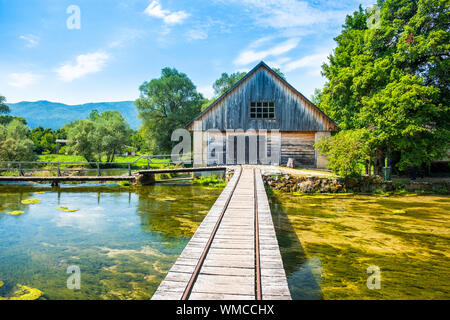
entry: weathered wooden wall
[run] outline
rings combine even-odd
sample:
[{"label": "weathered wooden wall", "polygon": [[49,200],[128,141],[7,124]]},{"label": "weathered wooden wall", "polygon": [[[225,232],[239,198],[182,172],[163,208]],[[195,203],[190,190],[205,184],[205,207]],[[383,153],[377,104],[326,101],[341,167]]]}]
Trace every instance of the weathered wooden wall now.
[{"label": "weathered wooden wall", "polygon": [[[230,129],[241,129],[245,130],[252,129],[258,130],[263,129],[278,129],[281,131],[330,131],[335,129],[335,125],[322,113],[309,102],[303,98],[291,88],[264,67],[259,68],[226,96],[222,99],[208,111],[201,116],[198,120],[202,120],[202,130],[215,129],[223,131]],[[251,101],[274,101],[275,105],[275,120],[259,119],[250,119],[249,110]]]},{"label": "weathered wooden wall", "polygon": [[[207,150],[206,149],[207,157],[206,161],[214,158],[213,149],[221,153],[219,163],[234,164],[238,164],[239,162],[237,157],[238,137],[245,139],[245,160],[241,163],[250,164],[250,153],[253,152],[258,155],[258,164],[262,164],[260,156],[260,149],[261,145],[258,142],[256,149],[250,151],[250,139],[256,139],[255,134],[239,132],[228,134],[219,132],[209,132],[207,135]],[[297,165],[306,167],[315,166],[315,150],[313,146],[315,142],[315,132],[281,132],[281,155],[278,160],[281,165],[286,165],[288,158],[294,158]],[[272,136],[270,132],[261,134],[257,134],[257,139],[262,139],[261,142],[267,141],[266,148],[267,160],[271,162],[272,152]],[[233,159],[227,159],[227,146],[233,146],[234,151],[230,153]],[[222,145],[216,148],[210,146],[216,143],[218,138],[222,140]]]},{"label": "weathered wooden wall", "polygon": [[282,138],[281,143],[281,164],[285,165],[288,161],[288,158],[294,158],[297,166],[315,166],[315,151],[314,147],[315,139],[315,132],[282,132],[281,134]]}]

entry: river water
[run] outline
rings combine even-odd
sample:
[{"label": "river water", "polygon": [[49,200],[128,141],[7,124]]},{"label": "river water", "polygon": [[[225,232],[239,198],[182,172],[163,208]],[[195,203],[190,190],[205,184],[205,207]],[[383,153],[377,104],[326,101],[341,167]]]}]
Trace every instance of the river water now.
[{"label": "river water", "polygon": [[[21,296],[25,293],[19,290],[21,285],[44,292],[40,299],[149,299],[157,288],[221,192],[223,188],[198,186],[185,183],[169,185],[165,184],[137,188],[112,185],[63,185],[59,190],[37,185],[0,185],[0,299]],[[292,299],[450,299],[450,223],[448,219],[450,208],[450,196],[403,194],[387,196],[367,195],[303,195],[269,192],[269,200]],[[68,288],[67,281],[73,277],[72,270],[80,269],[80,289]]]},{"label": "river water", "polygon": [[[186,185],[158,185],[133,189],[126,187],[98,185],[64,185],[58,192],[48,188],[10,185],[0,187],[0,296],[5,298],[17,296],[18,285],[37,289],[45,294],[40,299],[149,299],[165,276],[221,192],[221,188]],[[68,289],[67,282],[75,267],[80,269],[80,289]],[[40,203],[30,204],[22,203],[36,198]],[[69,288],[78,282],[71,278]],[[20,215],[11,215],[16,210]]]},{"label": "river water", "polygon": [[389,196],[363,195],[327,195],[307,196],[277,193],[270,196],[271,208],[290,289],[293,299],[450,299],[450,196],[403,194]]}]

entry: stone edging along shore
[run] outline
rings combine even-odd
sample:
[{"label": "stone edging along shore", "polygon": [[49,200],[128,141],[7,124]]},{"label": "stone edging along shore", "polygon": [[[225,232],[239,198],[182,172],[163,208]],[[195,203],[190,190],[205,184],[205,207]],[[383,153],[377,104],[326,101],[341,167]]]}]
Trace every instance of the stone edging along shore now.
[{"label": "stone edging along shore", "polygon": [[[416,192],[421,191],[448,194],[450,193],[450,179],[439,180],[435,181],[400,181],[386,182],[379,176],[363,176],[359,178],[338,178],[326,172],[318,175],[305,174],[300,171],[281,167],[271,167],[267,166],[261,168],[264,184],[274,190],[285,192],[316,193],[343,193],[347,192],[368,193],[399,191]],[[227,178],[231,176],[234,170],[232,167],[227,170]]]}]

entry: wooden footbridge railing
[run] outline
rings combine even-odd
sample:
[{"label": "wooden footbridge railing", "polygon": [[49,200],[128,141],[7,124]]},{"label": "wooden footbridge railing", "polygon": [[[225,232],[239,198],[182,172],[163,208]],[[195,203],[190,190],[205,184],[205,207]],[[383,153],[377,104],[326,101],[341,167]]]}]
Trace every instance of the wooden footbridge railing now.
[{"label": "wooden footbridge railing", "polygon": [[[189,168],[183,167],[174,167],[175,164],[170,160],[170,155],[153,155],[151,156],[142,156],[132,162],[123,163],[119,162],[108,163],[94,162],[54,162],[0,161],[0,181],[31,181],[38,182],[49,181],[53,184],[57,184],[61,182],[68,182],[109,181],[139,181],[150,184],[155,183],[154,176],[157,174],[166,174],[187,173],[207,171],[225,171],[227,167],[218,166]],[[170,166],[166,168],[152,169],[152,167],[161,167]],[[5,171],[7,173],[16,173],[13,175],[4,175]],[[123,174],[113,175],[118,172]]]}]

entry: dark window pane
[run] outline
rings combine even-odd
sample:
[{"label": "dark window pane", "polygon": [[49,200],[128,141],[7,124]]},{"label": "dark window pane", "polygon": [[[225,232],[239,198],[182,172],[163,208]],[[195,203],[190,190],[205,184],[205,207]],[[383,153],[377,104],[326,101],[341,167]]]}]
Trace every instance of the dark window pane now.
[{"label": "dark window pane", "polygon": [[261,102],[257,102],[257,106],[260,107],[262,106],[262,103]]},{"label": "dark window pane", "polygon": [[269,106],[274,107],[274,102],[269,102]]},{"label": "dark window pane", "polygon": [[274,113],[270,113],[269,116],[270,118],[274,118]]},{"label": "dark window pane", "polygon": [[255,113],[251,113],[250,117],[253,118],[255,118]]},{"label": "dark window pane", "polygon": [[255,107],[256,103],[255,105],[255,102],[251,102],[251,107]]},{"label": "dark window pane", "polygon": [[268,106],[268,102],[263,102],[263,106],[266,107]]}]

